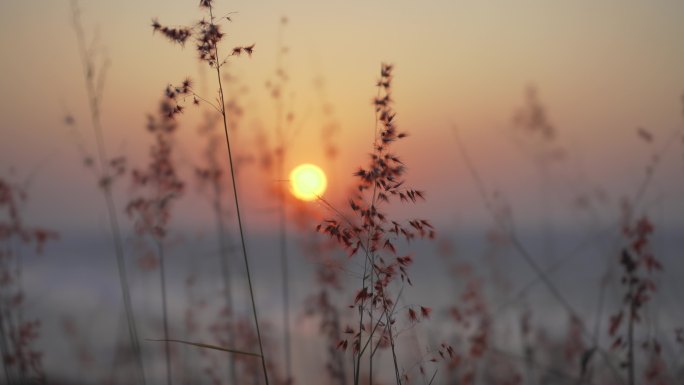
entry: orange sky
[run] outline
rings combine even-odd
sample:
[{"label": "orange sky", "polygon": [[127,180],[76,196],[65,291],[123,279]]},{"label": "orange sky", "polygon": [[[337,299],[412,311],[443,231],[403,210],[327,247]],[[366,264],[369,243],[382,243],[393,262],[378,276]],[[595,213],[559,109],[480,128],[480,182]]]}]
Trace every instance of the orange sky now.
[{"label": "orange sky", "polygon": [[[396,63],[395,96],[400,127],[413,135],[397,148],[410,166],[409,179],[428,192],[430,199],[424,207],[440,221],[468,221],[481,213],[474,188],[458,156],[449,127],[455,121],[487,181],[523,209],[535,205],[529,193],[537,190],[537,174],[509,139],[512,112],[523,103],[524,87],[535,83],[563,142],[573,156],[556,173],[564,182],[584,178],[620,195],[636,189],[650,150],[634,135],[637,125],[655,132],[658,149],[674,129],[683,125],[680,96],[684,88],[684,52],[679,41],[684,34],[684,4],[680,1],[619,1],[589,2],[503,1],[489,4],[475,1],[358,1],[336,2],[306,1],[215,1],[219,13],[237,11],[228,27],[227,46],[257,43],[253,59],[240,58],[232,68],[250,91],[243,99],[247,112],[241,137],[251,142],[256,126],[271,130],[274,108],[264,85],[274,72],[279,19],[284,15],[290,19],[282,39],[290,49],[287,59],[292,107],[301,129],[292,145],[289,168],[301,162],[325,163],[319,140],[322,117],[313,79],[322,76],[342,130],[337,136],[342,158],[330,177],[330,189],[337,192],[348,186],[350,174],[370,149],[373,123],[372,98],[380,61]],[[4,176],[11,167],[24,176],[39,168],[33,191],[32,214],[39,220],[57,225],[70,221],[88,223],[100,214],[82,219],[70,218],[73,211],[101,212],[101,204],[80,164],[71,136],[60,120],[70,110],[81,124],[86,144],[91,144],[80,65],[67,1],[37,1],[4,0],[0,5],[0,88],[0,171]],[[168,24],[185,24],[202,17],[193,1],[93,1],[83,1],[84,21],[91,33],[97,25],[101,45],[111,60],[103,112],[110,153],[126,153],[134,164],[142,163],[149,140],[144,130],[145,114],[153,111],[163,86],[188,76],[201,79],[192,46],[182,50],[153,35],[149,25],[153,16]],[[675,208],[684,189],[682,147],[677,145],[671,149],[654,183],[652,199]],[[182,117],[181,151],[191,159],[201,146],[195,130],[200,113],[190,112]],[[246,191],[263,190],[258,178],[250,178]],[[559,194],[558,205],[572,198]],[[82,200],[66,199],[80,194],[88,197]]]}]

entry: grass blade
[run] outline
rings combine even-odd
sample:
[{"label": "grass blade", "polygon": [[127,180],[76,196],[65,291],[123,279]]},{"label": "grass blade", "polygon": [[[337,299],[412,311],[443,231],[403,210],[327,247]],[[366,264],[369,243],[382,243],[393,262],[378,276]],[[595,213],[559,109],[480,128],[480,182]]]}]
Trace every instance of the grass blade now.
[{"label": "grass blade", "polygon": [[172,342],[185,344],[194,346],[198,347],[222,351],[231,353],[257,357],[261,358],[261,355],[256,353],[246,352],[214,345],[202,343],[171,339],[146,339],[147,341],[162,342]]}]

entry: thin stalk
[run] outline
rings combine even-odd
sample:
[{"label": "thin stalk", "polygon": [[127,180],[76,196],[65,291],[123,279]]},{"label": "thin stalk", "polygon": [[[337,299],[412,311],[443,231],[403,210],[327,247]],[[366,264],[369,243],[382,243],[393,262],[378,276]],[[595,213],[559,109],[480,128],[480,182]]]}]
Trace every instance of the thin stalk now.
[{"label": "thin stalk", "polygon": [[[383,299],[383,312],[378,319],[376,327],[380,325],[382,316],[385,315],[385,329],[389,336],[394,368],[395,370],[395,377],[397,385],[401,385],[401,377],[396,354],[396,347],[394,337],[392,333],[392,325],[391,318],[395,311],[401,297],[403,290],[403,286],[397,295],[397,297],[392,307],[391,311],[387,311],[388,304],[387,299]],[[374,349],[372,345],[372,340],[368,339],[371,344],[371,348],[370,357],[374,356],[376,352],[380,347],[381,343],[379,340]]]},{"label": "thin stalk", "polygon": [[[392,309],[388,312],[386,308],[382,312],[381,316],[390,316],[395,313],[396,308],[398,304],[398,301],[403,291],[403,286],[402,288],[397,296],[397,301],[394,302]],[[381,345],[381,341],[377,341],[379,342],[373,348],[372,343],[370,346],[371,350],[370,354],[374,356]],[[389,322],[385,322],[384,328],[388,333],[391,329],[391,325]],[[378,319],[375,328],[379,327],[382,322],[382,319]],[[371,341],[369,340],[366,345],[367,346]]]},{"label": "thin stalk", "polygon": [[[9,308],[4,309],[4,318],[7,324],[7,334],[8,338],[9,350],[14,349],[11,354],[17,355],[17,347],[21,345],[18,340],[19,336],[18,329],[19,325],[16,325],[13,319],[12,314]],[[14,371],[18,377],[18,383],[23,383],[23,376],[21,372],[18,372],[18,369]]]},{"label": "thin stalk", "polygon": [[[364,263],[364,271],[362,279],[362,290],[365,290],[365,285],[367,277],[368,267],[368,263],[370,260],[370,276],[368,276],[370,283],[371,298],[370,301],[369,316],[371,319],[370,325],[373,326],[373,308],[374,304],[373,295],[373,281],[375,254],[371,250],[371,243],[375,229],[375,225],[370,227],[364,250],[365,254]],[[378,122],[379,123],[377,108],[374,117],[373,151],[377,153]],[[354,384],[359,385],[359,380],[361,357],[363,352],[360,350],[356,363],[356,367]],[[377,193],[377,183],[374,182],[370,206],[371,211],[375,209]],[[363,312],[365,300],[362,300],[359,323],[359,343],[361,339],[361,328],[363,325]],[[369,384],[373,385],[373,379],[372,375],[373,371],[372,360],[373,354],[369,355]],[[372,341],[375,328],[371,328],[369,335],[369,341]],[[379,85],[376,98],[380,98],[381,88]]]},{"label": "thin stalk", "polygon": [[[369,279],[370,279],[371,296],[370,307],[370,325],[373,325],[373,315],[374,305],[373,292],[374,284],[373,279],[375,267],[374,262],[375,264],[375,253],[371,253],[371,271]],[[369,354],[369,384],[373,385],[373,354]],[[374,332],[374,328],[370,332],[369,338],[372,346],[372,340]],[[374,194],[375,196],[375,189]]]},{"label": "thin stalk", "polygon": [[[602,281],[599,285],[598,304],[597,303],[596,317],[594,325],[594,334],[592,340],[592,348],[595,349],[599,344],[599,337],[601,328],[602,320],[603,309],[605,300],[606,284]],[[585,371],[580,373],[580,383],[586,383],[590,382],[593,375],[593,373],[585,368],[582,369]],[[609,261],[606,266],[606,272],[603,277],[609,275],[610,265]],[[586,363],[587,367],[588,367],[588,362]]]},{"label": "thin stalk", "polygon": [[[221,112],[223,119],[226,144],[228,151],[228,157],[231,175],[236,212],[241,242],[241,247],[247,275],[251,303],[260,351],[261,358],[265,381],[267,385],[269,384],[265,358],[263,350],[263,346],[256,307],[249,263],[242,221],[236,184],[233,160],[227,126],[227,119],[225,110],[223,107]],[[220,76],[220,69],[217,65],[216,69],[219,86],[219,90],[222,106],[224,105],[224,99]]]},{"label": "thin stalk", "polygon": [[[286,367],[286,377],[288,381],[292,379],[291,346],[290,325],[290,310],[289,279],[289,262],[287,250],[286,203],[284,185],[279,190],[280,201],[279,210],[280,249],[282,280],[283,302],[284,347]],[[284,154],[281,154],[280,167],[281,181],[283,178]]]},{"label": "thin stalk", "polygon": [[[224,295],[227,311],[231,318],[227,341],[230,347],[234,347],[234,328],[232,327],[233,307],[232,289],[231,285],[228,246],[225,237],[225,226],[223,216],[223,211],[221,203],[221,190],[219,182],[215,180],[213,183],[214,191],[214,209],[218,234],[221,266],[224,286]],[[233,355],[229,355],[229,370],[228,375],[232,385],[237,385],[236,363]]]},{"label": "thin stalk", "polygon": [[[8,302],[0,292],[0,353],[2,353],[4,357],[9,357],[11,354],[10,350],[12,346],[13,342],[14,329],[11,315],[8,309],[5,309],[2,305]],[[7,361],[3,359],[3,365],[8,384],[11,384],[10,368]],[[6,247],[1,252],[7,255],[11,254],[11,246],[9,241],[5,243]],[[0,263],[6,264],[5,266],[1,266],[2,270],[7,270],[11,269],[9,260],[5,261],[0,261]]]},{"label": "thin stalk", "polygon": [[[9,357],[9,349],[7,345],[7,342],[5,338],[6,334],[4,326],[4,319],[2,309],[0,309],[0,353],[2,353],[3,357]],[[8,366],[7,362],[3,358],[3,367],[5,375],[6,380],[8,385],[12,383],[11,380]]]},{"label": "thin stalk", "polygon": [[[361,349],[361,353],[365,352],[365,351],[370,345],[370,355],[374,355],[381,344],[381,341],[378,341],[374,348],[372,345],[372,340],[368,339],[364,345],[363,349]],[[382,320],[378,319],[373,328],[373,331],[377,330],[380,325],[382,324]],[[387,330],[388,329],[387,325],[385,325],[385,329]]]},{"label": "thin stalk", "polygon": [[[252,309],[260,352],[263,372],[266,385],[269,385],[267,369],[263,347],[256,306],[247,251],[246,246],[240,208],[232,153],[228,131],[227,117],[226,115],[224,95],[221,77],[220,64],[216,62],[215,66],[219,88],[220,104],[226,143],[232,186],[240,236],[242,253],[245,265],[249,290]],[[214,20],[213,11],[211,7],[209,8],[212,24]],[[215,47],[215,57],[219,59],[218,49],[219,48]]]},{"label": "thin stalk", "polygon": [[167,304],[166,279],[165,272],[165,255],[162,241],[157,239],[156,241],[160,263],[160,275],[161,285],[162,303],[163,323],[165,356],[167,380],[168,385],[172,385],[170,347],[170,340],[168,323]]},{"label": "thin stalk", "polygon": [[555,252],[553,234],[552,208],[550,200],[552,191],[550,184],[549,165],[544,159],[539,160],[538,166],[540,177],[539,184],[541,213],[541,217],[542,254],[549,260],[555,260]]},{"label": "thin stalk", "polygon": [[[24,296],[23,283],[23,260],[20,246],[16,244],[16,239],[15,242],[11,242],[14,252],[14,256],[16,260],[16,281],[17,291],[20,295]],[[23,319],[23,307],[21,304],[17,306],[16,313],[16,325],[22,325]]]},{"label": "thin stalk", "polygon": [[[370,251],[371,266],[370,267],[370,288],[371,292],[370,313],[370,324],[373,325],[373,319],[374,301],[373,297],[375,262],[376,253],[371,251],[371,243],[375,230],[375,225],[372,225],[369,234],[366,251],[367,255],[366,254],[367,259]],[[373,139],[374,150],[379,156],[379,151],[377,150],[378,130],[379,121],[377,108],[376,107],[374,121],[374,141]],[[373,354],[369,354],[369,384],[373,385]],[[371,209],[374,211],[377,197],[377,183],[374,181],[373,192],[371,202]],[[382,87],[378,86],[376,99],[380,97]],[[374,332],[374,328],[370,333],[369,340],[372,340]]]},{"label": "thin stalk", "polygon": [[[356,358],[356,362],[354,364],[355,369],[354,376],[354,385],[358,385],[359,383],[360,368],[361,362],[361,357],[363,353],[363,350],[359,350],[359,352]],[[363,300],[359,306],[359,334],[358,338],[359,342],[359,349],[361,344],[362,336],[362,332],[364,311],[364,307],[365,299],[361,299]],[[366,289],[365,285],[367,273],[368,265],[368,258],[364,258],[364,271],[362,279],[362,291]]]},{"label": "thin stalk", "polygon": [[[127,364],[127,356],[126,347],[122,346],[120,336],[127,334],[127,328],[125,325],[125,312],[122,311],[118,318],[116,330],[116,339],[117,343],[115,344],[113,356],[108,372],[109,377],[105,380],[113,383],[120,377],[120,372],[119,368],[123,365]],[[83,377],[83,372],[79,372],[82,379]],[[77,349],[75,354],[79,354]]]},{"label": "thin stalk", "polygon": [[[346,370],[344,361],[343,356],[338,349],[334,349],[333,354],[333,358],[336,362],[338,367],[340,370],[340,385],[346,385],[347,381]],[[339,332],[337,334],[337,339],[340,340],[339,330],[340,332],[340,318],[337,309],[334,309],[334,315],[333,319],[334,325],[334,329]]]},{"label": "thin stalk", "polygon": [[[564,371],[542,363],[533,361],[532,364],[534,366],[545,373],[553,374],[553,375],[567,379],[569,381],[575,381],[579,378],[573,374]],[[526,360],[526,358],[513,353],[508,352],[493,346],[490,347],[491,352],[497,355],[520,361]],[[590,381],[585,382],[590,385],[599,385]]]},{"label": "thin stalk", "polygon": [[[385,316],[386,321],[384,326],[386,331],[389,333],[393,357],[393,362],[395,370],[395,374],[397,385],[401,385],[401,382],[396,354],[395,347],[391,326],[392,326],[391,319],[392,314],[395,314],[395,311],[403,291],[403,286],[397,295],[396,301],[394,301],[393,306],[389,312],[387,307],[388,303],[386,297],[383,301],[383,310],[371,332],[374,332],[382,322],[382,317]],[[362,352],[370,346],[370,350],[369,354],[371,357],[375,355],[381,344],[380,340],[373,348],[372,339],[369,338],[361,351]]]},{"label": "thin stalk", "polygon": [[[22,325],[22,307],[20,303],[14,307],[16,307],[15,311],[11,311],[11,307],[8,307],[7,312],[7,318],[11,321],[10,326],[13,324],[15,328],[11,333],[15,347],[15,354],[18,360],[18,365],[19,383],[22,384],[27,381],[27,376],[28,366],[21,351],[22,349],[19,335]],[[16,293],[19,295],[23,295],[22,286],[22,280],[21,257],[20,248],[13,239],[10,239],[9,244],[9,248],[11,255],[15,258]],[[8,270],[12,270],[11,261],[8,264]]]},{"label": "thin stalk", "polygon": [[[531,344],[528,338],[524,338],[524,341],[522,345],[522,355],[525,359],[524,358],[525,371],[527,382],[531,385],[537,382],[535,375],[535,368],[533,364],[533,356],[534,358],[532,342]],[[521,329],[521,334],[524,336],[523,332]],[[522,324],[520,328],[522,329]]]},{"label": "thin stalk", "polygon": [[[628,330],[627,339],[628,346],[627,357],[628,385],[635,385],[635,373],[634,350],[634,321],[635,307],[633,298],[634,294],[634,284],[630,282],[629,287],[629,291],[628,298],[630,298],[630,302],[628,318]],[[631,282],[631,276],[630,279]]]},{"label": "thin stalk", "polygon": [[389,335],[392,355],[395,372],[396,380],[398,385],[401,385],[401,376],[399,370],[396,352],[394,337],[392,333],[391,324],[391,318],[389,313],[385,313],[386,315],[386,321],[389,326]]},{"label": "thin stalk", "polygon": [[[580,320],[582,319],[561,293],[542,268],[540,267],[522,244],[517,236],[511,226],[504,223],[499,219],[493,206],[490,200],[488,191],[478,171],[475,167],[459,135],[458,130],[454,129],[456,143],[461,157],[475,184],[481,199],[496,225],[508,236],[513,248],[524,261],[534,272],[537,277],[546,287],[548,291],[570,315]],[[607,354],[604,350],[599,349],[599,352],[604,359],[608,367],[617,380],[623,383],[625,382],[611,362]],[[583,335],[592,338],[592,334],[588,329],[584,322],[580,322]]]},{"label": "thin stalk", "polygon": [[[285,185],[281,182],[278,190],[279,196],[279,225],[281,270],[282,274],[283,314],[283,331],[284,349],[286,368],[286,378],[288,381],[292,380],[291,346],[290,325],[289,271],[289,260],[287,250],[287,239]],[[278,164],[278,180],[282,181],[286,180],[284,171],[286,155],[286,143],[283,122],[283,98],[282,94],[277,98],[276,109],[276,133],[279,149],[277,158]],[[281,22],[278,35],[276,63],[277,71],[284,71],[283,66],[283,35],[284,23]]]},{"label": "thin stalk", "polygon": [[100,110],[103,80],[96,81],[94,77],[94,64],[85,43],[85,35],[80,20],[80,15],[76,0],[72,1],[73,25],[77,36],[79,52],[81,57],[88,99],[91,122],[95,135],[101,178],[106,182],[101,185],[106,204],[119,278],[127,321],[130,343],[138,368],[139,381],[144,385],[146,384],[144,369],[136,324],[134,317],[121,236],[118,220],[109,177],[106,171],[107,165],[107,158],[105,143],[101,121]]}]

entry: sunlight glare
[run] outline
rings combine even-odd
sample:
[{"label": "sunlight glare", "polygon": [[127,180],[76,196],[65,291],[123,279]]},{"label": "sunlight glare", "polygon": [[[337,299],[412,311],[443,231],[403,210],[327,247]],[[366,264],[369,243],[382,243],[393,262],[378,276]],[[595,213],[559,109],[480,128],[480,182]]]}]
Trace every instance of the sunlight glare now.
[{"label": "sunlight glare", "polygon": [[293,169],[289,176],[292,194],[299,199],[306,201],[310,201],[315,199],[323,194],[327,186],[327,179],[325,174],[322,169],[315,165],[311,164],[302,164]]}]

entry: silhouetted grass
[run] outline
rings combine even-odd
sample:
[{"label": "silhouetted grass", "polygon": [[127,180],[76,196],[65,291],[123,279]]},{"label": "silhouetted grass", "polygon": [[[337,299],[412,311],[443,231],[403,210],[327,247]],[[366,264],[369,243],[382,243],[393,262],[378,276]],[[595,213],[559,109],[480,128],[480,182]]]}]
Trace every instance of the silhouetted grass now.
[{"label": "silhouetted grass", "polygon": [[[556,167],[574,155],[535,89],[528,89],[522,107],[516,109],[507,134],[539,174],[522,184],[539,184],[539,200],[533,202],[542,217],[532,233],[539,234],[541,251],[535,253],[505,192],[498,191],[477,166],[460,131],[454,129],[456,153],[471,179],[458,182],[476,190],[490,222],[481,252],[455,247],[445,238],[437,245],[442,261],[411,253],[411,242],[435,240],[438,230],[424,218],[398,219],[394,207],[423,202],[428,194],[411,186],[405,155],[397,144],[409,136],[400,130],[394,104],[395,65],[381,64],[372,103],[375,123],[353,133],[372,139],[368,161],[352,173],[352,186],[342,204],[332,199],[342,187],[312,204],[296,201],[287,195],[286,165],[293,156],[293,140],[303,120],[283,102],[289,86],[282,35],[287,19],[281,19],[274,75],[266,84],[274,108],[273,135],[262,134],[255,145],[246,140],[236,141],[236,127],[243,111],[230,93],[228,62],[255,54],[255,44],[223,47],[234,12],[219,17],[213,0],[198,1],[205,18],[188,26],[167,26],[153,19],[152,32],[182,46],[192,45],[201,64],[207,66],[214,81],[209,94],[198,91],[190,79],[165,87],[158,110],[148,118],[149,156],[144,166],[130,169],[125,157],[109,158],[102,116],[102,99],[109,62],[96,54],[82,25],[77,1],[72,1],[71,10],[82,64],[96,156],[81,148],[85,165],[94,173],[105,202],[123,304],[121,316],[130,349],[118,349],[106,363],[112,385],[121,377],[126,383],[145,384],[153,368],[163,369],[166,383],[261,384],[405,385],[442,383],[452,385],[582,385],[680,385],[683,368],[677,355],[684,352],[684,329],[659,330],[661,277],[669,268],[657,238],[665,226],[654,219],[647,197],[665,157],[682,138],[681,126],[665,136],[639,125],[634,133],[649,156],[644,170],[631,170],[637,181],[635,188],[602,207],[616,217],[603,227],[597,221],[581,241],[565,250],[555,249],[552,211]],[[56,237],[56,233],[23,223],[25,191],[0,177],[0,356],[7,384],[48,383],[38,339],[42,324],[25,316],[22,253],[27,246],[41,250],[44,243]],[[187,102],[209,111],[207,125],[223,128],[219,138],[206,130],[204,160],[191,170],[210,203],[216,235],[211,254],[219,257],[215,277],[200,276],[200,266],[213,267],[192,250],[186,289],[185,336],[171,310],[174,280],[167,259],[177,248],[170,236],[169,221],[187,188],[178,159],[177,134]],[[256,198],[241,196],[238,177],[242,153],[256,159],[260,154],[268,167],[256,168],[267,180],[256,188],[266,191],[265,204],[275,204],[273,239],[263,234],[256,242],[273,242],[275,269],[280,269],[271,301],[282,300],[283,312],[263,323],[258,308],[245,231],[245,202],[255,203]],[[143,362],[127,267],[113,186],[124,176],[131,176],[130,200],[125,210],[133,220],[137,244],[150,246],[145,266],[159,270],[161,319],[148,319],[152,335],[144,339],[161,348]],[[575,281],[564,287],[557,274],[569,270],[569,264],[599,241],[610,243],[583,270],[599,269],[600,282]],[[341,131],[320,83],[315,100],[322,106],[322,151],[331,164],[341,149],[332,137]],[[92,346],[110,351],[90,340],[71,317],[64,317],[63,332],[77,356],[72,365],[91,368]],[[308,326],[301,317],[314,317],[321,359],[293,367],[297,333]],[[416,280],[413,268],[419,261],[427,271],[442,262],[443,278],[429,274],[427,280],[445,279],[438,291],[427,293],[447,305],[413,303],[411,287],[432,283]],[[242,278],[233,268],[231,249],[239,249],[244,264],[250,314],[240,314],[237,282]],[[568,186],[579,195],[572,209],[591,211],[600,197],[586,193],[595,186]],[[294,303],[293,286],[310,266],[314,272],[304,304]],[[514,283],[503,256],[512,255],[532,275],[530,281]],[[455,165],[441,159],[449,154],[419,154],[440,159],[432,163],[439,182],[446,185]],[[552,299],[552,306],[539,306],[531,292],[535,287]],[[200,291],[199,282],[213,289],[214,281],[222,288],[208,294]],[[132,358],[135,364],[135,379],[123,370]],[[552,332],[539,320],[560,320]],[[326,370],[324,378],[313,378],[307,371]],[[457,227],[442,226],[440,233],[458,233]],[[589,296],[593,314],[582,310]],[[454,198],[453,207],[436,207],[446,212],[462,203]],[[238,227],[232,235],[229,220],[235,218]],[[75,128],[75,118],[68,116],[65,123]],[[174,344],[186,347],[176,356]],[[300,256],[294,252],[299,236]],[[225,143],[226,159],[219,159]]]},{"label": "silhouetted grass", "polygon": [[[95,135],[97,159],[99,167],[95,172],[105,201],[120,283],[129,333],[131,348],[137,364],[138,381],[142,384],[146,383],[138,333],[132,305],[129,282],[117,209],[112,192],[112,185],[116,178],[122,175],[125,169],[125,158],[108,158],[101,118],[102,101],[108,65],[108,61],[105,57],[103,62],[98,64],[96,53],[89,45],[88,38],[82,25],[78,0],[71,0],[72,21],[78,43],[78,47],[81,58],[83,74],[85,82],[91,125]],[[86,166],[93,166],[92,161],[86,160]]]}]

